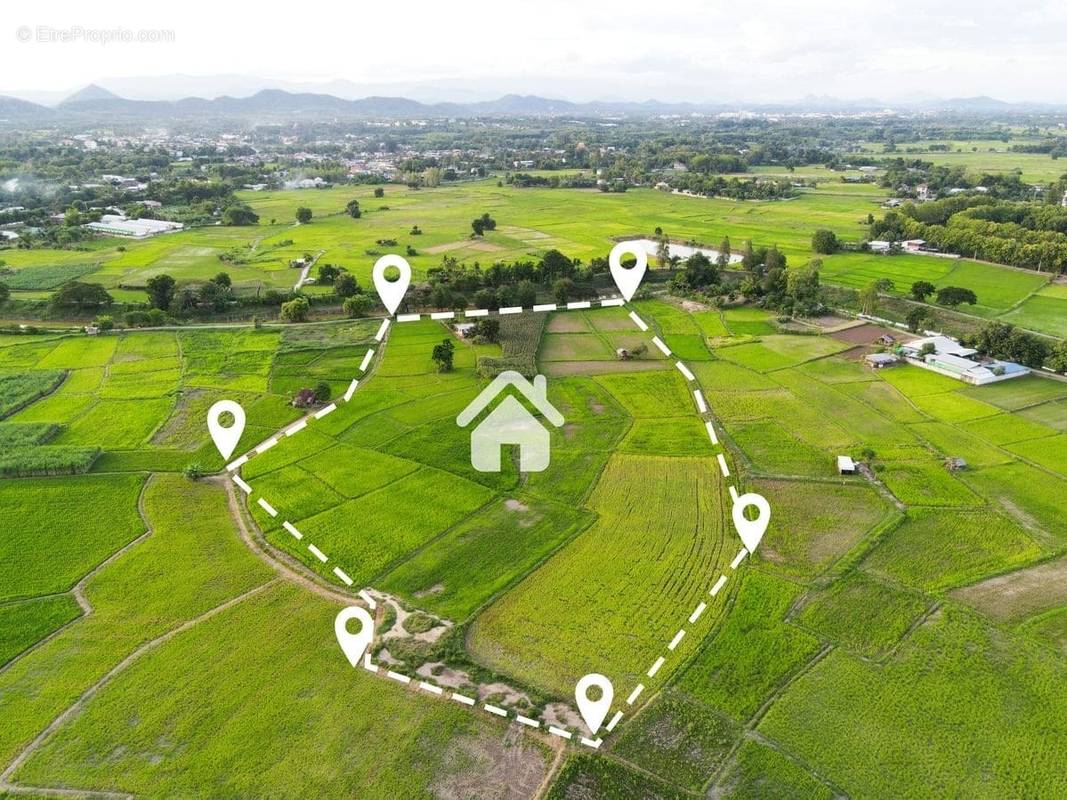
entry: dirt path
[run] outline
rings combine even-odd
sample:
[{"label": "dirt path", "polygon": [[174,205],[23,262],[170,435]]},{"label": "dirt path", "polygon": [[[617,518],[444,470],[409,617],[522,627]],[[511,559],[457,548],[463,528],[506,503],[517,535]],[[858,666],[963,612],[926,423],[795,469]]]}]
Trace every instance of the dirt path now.
[{"label": "dirt path", "polygon": [[308,279],[310,271],[320,258],[326,251],[325,250],[321,250],[312,257],[302,270],[300,275],[293,288],[294,291],[299,290]]},{"label": "dirt path", "polygon": [[530,800],[540,800],[545,797],[548,791],[554,783],[563,763],[567,750],[562,741],[552,737],[545,737],[544,741],[556,752],[552,762],[547,770],[541,783]]},{"label": "dirt path", "polygon": [[295,583],[324,598],[350,605],[359,600],[336,587],[309,570],[295,558],[270,544],[256,526],[247,519],[241,499],[236,494],[233,483],[227,477],[219,475],[204,479],[222,488],[226,494],[231,516],[237,527],[241,539],[253,554],[289,581]]}]

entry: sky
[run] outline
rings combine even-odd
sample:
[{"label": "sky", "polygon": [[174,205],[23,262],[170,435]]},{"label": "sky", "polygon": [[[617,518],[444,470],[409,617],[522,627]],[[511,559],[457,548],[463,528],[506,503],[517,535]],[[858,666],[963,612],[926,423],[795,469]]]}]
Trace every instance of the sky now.
[{"label": "sky", "polygon": [[573,0],[446,0],[397,2],[244,4],[189,0],[168,4],[113,0],[99,4],[52,0],[48,4],[6,3],[0,33],[0,93],[25,92],[45,99],[96,81],[131,98],[249,93],[265,85],[302,89],[332,88],[337,94],[393,93],[429,100],[482,100],[512,92],[576,100],[608,99],[746,103],[794,100],[813,95],[898,101],[987,95],[1010,101],[1067,103],[1067,3],[1032,0],[879,0],[732,0],[591,1]]}]

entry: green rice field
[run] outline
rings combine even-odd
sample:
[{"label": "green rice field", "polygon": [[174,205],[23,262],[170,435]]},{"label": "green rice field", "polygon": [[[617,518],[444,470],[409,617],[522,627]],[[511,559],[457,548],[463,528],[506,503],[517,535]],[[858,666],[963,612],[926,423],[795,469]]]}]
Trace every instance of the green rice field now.
[{"label": "green rice field", "polygon": [[[0,763],[18,788],[128,793],[144,796],[327,796],[458,798],[507,783],[509,797],[798,797],[1057,796],[1063,793],[1067,659],[1063,596],[1051,587],[1066,551],[1063,384],[1041,376],[975,388],[909,365],[871,372],[842,337],[785,333],[763,310],[740,306],[708,311],[662,296],[634,306],[653,330],[642,336],[621,309],[558,312],[517,333],[566,422],[550,431],[551,463],[542,473],[522,473],[510,451],[499,474],[471,466],[469,433],[454,420],[487,383],[478,366],[520,344],[474,344],[438,321],[398,323],[377,343],[378,320],[11,338],[0,345],[0,440],[18,469],[77,448],[93,455],[79,472],[0,478],[0,719]],[[349,666],[336,647],[332,618],[364,590],[377,598],[374,659],[409,682]],[[572,702],[575,681],[591,671],[610,678],[621,721],[593,751]],[[248,421],[234,456],[257,449],[232,483],[203,428],[208,407],[222,397],[240,401]],[[763,493],[772,508],[770,524],[756,552],[739,555],[729,488]],[[551,207],[506,223],[511,191],[477,184],[463,190],[496,199],[503,251],[547,225]],[[337,407],[317,417],[290,404],[297,390],[323,381]],[[553,233],[593,253],[602,243],[585,226],[559,222]],[[619,358],[655,332],[676,355]],[[397,191],[390,208],[413,215],[432,193]],[[446,338],[455,346],[454,370],[438,372],[431,351]],[[283,217],[287,195],[257,195],[261,215]],[[846,453],[869,465],[865,474],[838,475],[835,458]],[[475,699],[472,709],[420,688],[421,680]],[[643,219],[618,204],[619,231]],[[324,191],[313,196],[324,216],[337,200]],[[356,224],[348,218],[326,217],[306,227]],[[547,732],[549,724],[573,732],[569,742]],[[673,367],[676,358],[690,366],[694,383]],[[655,198],[668,211],[681,199]]]}]

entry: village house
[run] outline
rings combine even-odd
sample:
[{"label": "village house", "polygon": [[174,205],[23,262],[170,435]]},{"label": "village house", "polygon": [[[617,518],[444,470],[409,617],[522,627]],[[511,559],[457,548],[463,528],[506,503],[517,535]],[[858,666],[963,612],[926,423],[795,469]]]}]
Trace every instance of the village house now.
[{"label": "village house", "polygon": [[978,358],[978,350],[964,346],[958,340],[946,336],[934,335],[904,343],[899,349],[900,355],[910,363],[973,385],[984,385],[1030,374],[1030,369],[1015,362]]}]

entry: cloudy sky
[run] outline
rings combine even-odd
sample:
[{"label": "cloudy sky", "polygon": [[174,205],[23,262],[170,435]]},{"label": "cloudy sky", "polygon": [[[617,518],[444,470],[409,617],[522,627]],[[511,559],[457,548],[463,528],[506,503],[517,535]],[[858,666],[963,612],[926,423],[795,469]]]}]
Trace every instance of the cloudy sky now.
[{"label": "cloudy sky", "polygon": [[[534,93],[577,100],[600,99],[754,102],[796,99],[809,95],[895,100],[988,95],[1014,101],[1067,102],[1067,3],[1017,0],[1009,4],[987,0],[746,0],[662,0],[658,2],[555,0],[437,0],[433,2],[231,3],[190,0],[169,4],[114,0],[98,4],[53,0],[46,4],[6,3],[0,50],[0,91],[63,92],[96,80],[129,96],[248,93],[266,83],[301,88],[332,82],[337,92],[355,95],[392,90],[422,99],[478,99],[509,92]],[[103,41],[118,29],[124,37],[172,38],[172,42]]]}]

